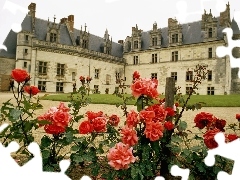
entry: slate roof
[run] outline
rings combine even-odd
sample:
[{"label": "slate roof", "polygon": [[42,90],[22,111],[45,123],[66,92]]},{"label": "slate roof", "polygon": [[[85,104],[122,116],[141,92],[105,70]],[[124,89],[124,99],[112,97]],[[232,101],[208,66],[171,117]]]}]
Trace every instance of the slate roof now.
[{"label": "slate roof", "polygon": [[[204,32],[201,29],[201,21],[197,21],[195,22],[187,23],[182,25],[183,40],[183,44],[191,44],[203,42],[203,36]],[[8,51],[0,49],[0,57],[16,58],[16,52],[17,34],[11,30],[5,40],[3,44],[7,47]],[[45,41],[48,27],[48,21],[36,18],[35,23],[35,37],[39,40]],[[92,34],[90,34],[89,49],[98,52],[102,52],[101,46],[102,48],[104,41],[103,38]],[[67,45],[73,45],[66,25],[60,24],[60,43]],[[123,45],[113,42],[112,45],[112,50],[111,55],[118,57],[123,57]],[[145,31],[147,32],[142,32],[142,49],[145,50],[149,49],[150,31]],[[31,20],[31,16],[26,15],[22,23],[22,28],[23,30],[31,32],[32,26]],[[161,47],[168,47],[168,27],[164,27],[166,28],[161,28],[162,36],[162,43]],[[239,28],[235,20],[233,18],[231,27],[234,34],[240,34]],[[219,26],[219,17],[218,20],[218,30],[217,35],[218,39],[223,39],[223,35],[222,31],[224,28]],[[75,41],[80,34],[80,30],[74,28],[74,39]],[[52,24],[52,22],[49,23]]]},{"label": "slate roof", "polygon": [[[197,22],[185,23],[187,24],[182,24],[182,32],[183,36],[182,43],[183,45],[199,43],[204,42],[204,31],[201,30],[201,21],[195,21]],[[149,49],[150,43],[150,31],[146,31],[148,32],[142,32],[142,38],[141,36],[142,44],[142,50],[146,50]],[[169,43],[168,38],[168,27],[164,27],[166,28],[160,28],[161,30],[161,38],[162,36],[161,43],[161,48],[168,47]],[[220,26],[219,25],[219,17],[216,19],[218,20],[217,25],[217,36],[218,40],[219,40],[223,39],[223,35],[222,30],[225,28]],[[234,34],[240,33],[239,28],[235,20],[233,18],[232,23],[232,27]]]}]

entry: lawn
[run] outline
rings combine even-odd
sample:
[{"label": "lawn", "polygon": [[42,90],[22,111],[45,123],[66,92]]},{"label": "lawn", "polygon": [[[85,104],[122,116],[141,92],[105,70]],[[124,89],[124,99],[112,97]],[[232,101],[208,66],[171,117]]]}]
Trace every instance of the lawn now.
[{"label": "lawn", "polygon": [[[204,106],[202,107],[240,107],[240,95],[193,95],[190,100],[188,104],[194,104],[200,102],[207,103],[202,105]],[[122,101],[122,99],[114,95],[110,94],[91,94],[89,95],[92,104],[113,104],[121,103]],[[67,97],[71,94],[60,94],[56,95],[49,95],[43,98],[43,100],[62,101],[66,102],[69,101],[69,97]],[[135,100],[129,101],[128,105],[133,105],[136,101],[137,100]],[[188,98],[186,97],[188,96],[184,96],[184,99]],[[164,96],[161,96],[161,98],[164,98]],[[125,96],[129,96],[131,95],[127,95]]]}]

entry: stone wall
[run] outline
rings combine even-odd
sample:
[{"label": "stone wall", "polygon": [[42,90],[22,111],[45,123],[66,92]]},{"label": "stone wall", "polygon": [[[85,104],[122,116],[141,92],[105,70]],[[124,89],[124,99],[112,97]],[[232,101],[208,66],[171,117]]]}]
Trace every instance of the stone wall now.
[{"label": "stone wall", "polygon": [[0,58],[0,68],[1,66],[0,71],[0,91],[9,91],[9,81],[11,72],[15,67],[15,59]]}]

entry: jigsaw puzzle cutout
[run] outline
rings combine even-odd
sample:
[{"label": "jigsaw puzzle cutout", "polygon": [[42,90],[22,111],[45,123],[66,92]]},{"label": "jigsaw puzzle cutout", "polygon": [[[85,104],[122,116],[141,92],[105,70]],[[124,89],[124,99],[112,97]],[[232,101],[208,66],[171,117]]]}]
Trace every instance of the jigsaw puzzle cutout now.
[{"label": "jigsaw puzzle cutout", "polygon": [[[29,171],[36,175],[32,178],[41,177],[41,179],[49,179],[58,178],[59,180],[64,179],[71,179],[64,174],[71,163],[67,160],[61,161],[59,165],[61,170],[61,173],[45,172],[42,171],[42,160],[40,154],[40,149],[37,143],[31,143],[27,149],[34,155],[34,158],[24,165],[25,166],[20,167],[11,156],[11,152],[15,152],[19,149],[19,145],[15,142],[11,142],[5,149],[0,142],[0,162],[5,162],[0,165],[0,177],[4,177],[6,176],[10,179],[16,179],[23,178],[24,180],[28,179]],[[215,136],[215,140],[219,143],[219,147],[208,151],[208,155],[205,159],[205,164],[208,166],[213,166],[215,162],[215,155],[219,155],[235,161],[231,176],[227,173],[222,171],[218,174],[217,178],[220,180],[227,179],[237,179],[240,175],[240,171],[236,168],[240,166],[240,158],[238,150],[240,149],[240,143],[239,139],[236,140],[230,143],[225,143],[225,138],[223,134],[220,133]],[[215,4],[213,11],[214,13],[214,10],[218,12],[224,11],[226,7],[227,1],[223,0],[209,0],[193,1],[181,0],[176,3],[176,7],[178,11],[176,16],[180,23],[190,22],[192,21],[186,21],[188,17],[196,16],[201,17],[204,10],[204,4],[212,3]],[[230,58],[231,67],[240,67],[239,59],[234,58],[232,55],[232,49],[235,47],[240,47],[240,40],[232,40],[232,29],[228,28],[223,31],[227,34],[228,46],[224,47],[218,47],[216,52],[219,57],[223,57],[228,55]],[[29,12],[25,7],[9,0],[1,1],[2,12],[0,10],[0,15],[6,14],[6,12],[11,13],[13,17],[20,13],[25,15]],[[183,180],[187,180],[190,172],[189,169],[182,169],[175,165],[171,169],[171,174],[174,176],[181,176]],[[12,29],[15,33],[21,31],[21,21],[15,21],[15,18],[11,18],[12,22],[10,23],[12,24],[4,23],[6,29]],[[7,36],[8,31],[4,32],[1,31],[0,40],[0,50],[3,49],[8,50],[4,44],[4,40]],[[237,23],[240,22],[240,11],[234,11],[234,14],[231,14],[231,19],[234,17]],[[200,8],[199,10],[190,11],[193,8],[187,5],[194,3],[194,6]],[[0,126],[0,133],[9,125],[5,123]],[[80,180],[91,180],[90,176],[83,176]],[[164,180],[164,177],[159,176],[154,179],[157,180]],[[118,0],[106,0],[107,4]]]},{"label": "jigsaw puzzle cutout", "polygon": [[[19,149],[19,145],[18,143],[13,141],[6,147],[4,147],[1,142],[0,145],[0,177],[5,179],[7,176],[7,179],[29,180],[35,179],[39,177],[42,179],[50,180],[54,179],[63,180],[70,180],[70,179],[65,173],[65,172],[68,168],[70,165],[70,161],[68,160],[62,160],[59,164],[61,171],[62,172],[43,172],[42,167],[42,161],[41,152],[38,144],[34,142],[31,143],[28,147],[28,151],[34,155],[35,156],[24,165],[22,167],[18,165],[16,161],[12,158],[11,153],[15,152]],[[2,132],[8,125],[9,124],[4,124],[0,126],[0,132]],[[87,176],[83,176],[80,180],[91,180],[91,178]],[[34,175],[34,177],[30,177],[29,175]]]},{"label": "jigsaw puzzle cutout", "polygon": [[218,155],[234,161],[233,170],[232,168],[232,173],[230,176],[228,173],[221,171],[219,172],[217,177],[218,179],[219,180],[234,180],[239,179],[240,175],[240,169],[239,171],[240,163],[240,158],[239,154],[240,144],[240,139],[237,139],[231,142],[227,143],[225,143],[225,137],[223,133],[217,133],[214,138],[217,143],[218,143],[218,147],[214,149],[208,150],[208,154],[205,159],[204,161],[207,166],[213,166],[215,163],[215,155]]},{"label": "jigsaw puzzle cutout", "polygon": [[0,12],[0,21],[2,26],[4,26],[4,28],[1,28],[0,39],[0,50],[3,49],[6,51],[7,51],[7,47],[4,45],[4,41],[8,34],[10,29],[17,33],[21,31],[22,29],[21,24],[23,19],[28,12],[28,9],[22,5],[19,5],[19,3],[16,3],[9,0],[4,0],[6,1],[1,2],[1,8],[2,8]]},{"label": "jigsaw puzzle cutout", "polygon": [[[240,68],[240,58],[237,58],[233,57],[232,52],[233,48],[238,47],[240,47],[240,40],[234,40],[232,39],[233,35],[233,30],[230,28],[226,28],[222,31],[225,33],[226,33],[227,38],[227,42],[228,46],[223,46],[217,47],[216,52],[217,56],[221,58],[226,56],[228,55],[230,59],[230,65],[232,68],[236,67]],[[239,79],[240,77],[240,70],[239,72]]]}]

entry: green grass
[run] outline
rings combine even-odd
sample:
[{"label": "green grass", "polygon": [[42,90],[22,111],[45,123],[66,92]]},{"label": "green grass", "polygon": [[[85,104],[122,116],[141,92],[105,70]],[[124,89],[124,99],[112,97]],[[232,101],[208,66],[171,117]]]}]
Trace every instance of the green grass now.
[{"label": "green grass", "polygon": [[[205,107],[240,107],[240,95],[216,95],[212,96],[208,95],[193,95],[190,100],[188,104],[194,104],[199,102],[203,102],[207,104],[203,105]],[[111,94],[90,94],[89,96],[91,99],[91,103],[94,104],[109,104],[113,105],[114,104],[121,103],[122,101],[122,99]],[[69,101],[69,100],[68,96],[71,94],[59,94],[57,95],[49,95],[43,98],[44,100],[61,101],[65,101],[65,102]],[[130,105],[134,105],[136,101],[137,100],[133,100],[128,103]],[[188,96],[184,96],[185,101],[187,97]],[[161,98],[164,98],[164,96],[161,96]],[[129,96],[131,95],[126,95]]]}]

